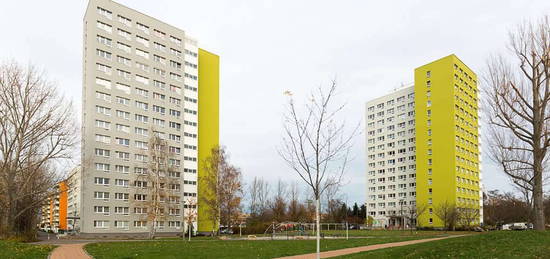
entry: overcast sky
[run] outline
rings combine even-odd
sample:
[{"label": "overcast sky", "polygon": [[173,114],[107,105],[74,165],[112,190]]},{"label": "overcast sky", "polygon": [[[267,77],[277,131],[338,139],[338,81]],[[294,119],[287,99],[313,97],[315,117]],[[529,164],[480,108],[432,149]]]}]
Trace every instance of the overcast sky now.
[{"label": "overcast sky", "polygon": [[[480,75],[490,54],[503,51],[508,29],[526,19],[537,19],[550,12],[550,0],[439,1],[284,1],[234,0],[230,1],[120,0],[123,4],[182,29],[198,40],[201,47],[221,56],[221,105],[220,138],[231,154],[232,162],[241,167],[246,180],[258,175],[270,180],[298,181],[297,177],[285,165],[276,152],[282,133],[282,114],[286,99],[282,92],[289,89],[297,99],[302,99],[312,88],[329,83],[335,77],[339,86],[338,101],[348,103],[341,117],[351,124],[363,122],[365,102],[390,92],[394,87],[413,82],[413,68],[453,53]],[[32,1],[24,0],[12,1],[2,0],[0,4],[0,26],[2,33],[0,44],[0,59],[13,59],[22,63],[30,62],[45,70],[74,103],[80,113],[82,78],[82,19],[88,2],[81,0]],[[366,197],[365,140],[362,134],[356,139],[354,149],[355,159],[346,174],[347,185],[343,188],[344,199],[363,203]],[[485,155],[483,163],[483,180],[487,189],[511,189],[507,180],[490,162]]]}]

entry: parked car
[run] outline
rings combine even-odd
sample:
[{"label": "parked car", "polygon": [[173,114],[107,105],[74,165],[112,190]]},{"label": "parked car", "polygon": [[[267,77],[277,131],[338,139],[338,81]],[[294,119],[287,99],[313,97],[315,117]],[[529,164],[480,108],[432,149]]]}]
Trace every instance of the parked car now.
[{"label": "parked car", "polygon": [[511,226],[514,224],[504,224],[501,226],[501,230],[511,230]]},{"label": "parked car", "polygon": [[528,228],[527,224],[522,222],[518,223],[513,223],[511,227],[509,228],[512,230],[527,230]]}]

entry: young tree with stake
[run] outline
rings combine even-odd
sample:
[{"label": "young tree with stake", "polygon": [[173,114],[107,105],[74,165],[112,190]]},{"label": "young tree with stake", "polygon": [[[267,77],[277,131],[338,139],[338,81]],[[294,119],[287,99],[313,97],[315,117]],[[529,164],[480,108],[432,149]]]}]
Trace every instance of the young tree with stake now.
[{"label": "young tree with stake", "polygon": [[289,97],[288,110],[284,118],[284,136],[282,142],[282,146],[279,150],[279,154],[293,171],[309,186],[315,200],[316,242],[317,259],[320,255],[320,199],[324,191],[328,188],[340,185],[348,162],[352,141],[358,130],[358,126],[348,135],[345,130],[345,122],[337,122],[339,112],[343,109],[345,105],[340,105],[333,108],[333,103],[336,92],[336,82],[332,81],[328,91],[320,87],[311,94],[309,102],[305,106],[304,115],[300,113],[289,90],[284,93]]}]

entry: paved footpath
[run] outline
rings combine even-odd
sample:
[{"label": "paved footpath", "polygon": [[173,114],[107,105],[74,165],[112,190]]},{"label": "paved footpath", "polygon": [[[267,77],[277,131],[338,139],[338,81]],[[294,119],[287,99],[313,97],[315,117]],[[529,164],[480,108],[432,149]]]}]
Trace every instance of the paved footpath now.
[{"label": "paved footpath", "polygon": [[48,258],[51,259],[93,259],[84,251],[83,246],[87,244],[85,243],[78,243],[74,244],[61,244],[56,248],[54,249]]},{"label": "paved footpath", "polygon": [[[345,255],[362,252],[374,250],[385,248],[388,248],[408,245],[428,242],[445,239],[464,236],[466,235],[454,235],[452,236],[443,237],[437,238],[432,238],[406,241],[390,243],[380,244],[358,247],[349,248],[329,251],[321,252],[320,255],[321,258],[328,258],[332,257]],[[307,254],[292,256],[277,258],[280,259],[316,259],[316,253],[310,253],[312,254]]]}]

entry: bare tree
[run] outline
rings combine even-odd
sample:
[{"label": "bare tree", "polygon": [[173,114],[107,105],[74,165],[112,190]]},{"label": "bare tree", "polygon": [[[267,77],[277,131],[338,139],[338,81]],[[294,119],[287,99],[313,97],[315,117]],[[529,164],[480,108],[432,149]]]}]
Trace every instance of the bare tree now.
[{"label": "bare tree", "polygon": [[468,230],[471,230],[479,221],[480,216],[480,212],[479,208],[473,207],[469,207],[471,208],[465,207],[467,208],[459,208],[458,211],[458,220],[463,227]]},{"label": "bare tree", "polygon": [[418,203],[417,201],[417,203],[409,205],[406,209],[405,213],[410,223],[410,228],[412,233],[413,227],[413,223],[415,228],[418,224],[418,217],[424,213],[428,208],[428,204],[426,203]]},{"label": "bare tree", "polygon": [[200,197],[206,206],[209,212],[208,214],[213,225],[213,235],[216,230],[216,226],[220,224],[230,228],[240,215],[242,195],[242,177],[240,169],[231,165],[228,160],[228,156],[224,147],[214,147],[211,151],[210,156],[205,159],[204,164],[205,175],[204,180],[206,193]]},{"label": "bare tree", "polygon": [[265,209],[269,207],[270,190],[268,182],[261,178],[255,177],[254,178],[248,189],[249,189],[250,200],[249,209],[250,214],[254,216],[258,216],[262,215],[265,211]]},{"label": "bare tree", "polygon": [[142,196],[136,200],[136,206],[140,206],[146,210],[146,220],[152,224],[148,224],[149,232],[149,238],[153,239],[156,235],[157,230],[163,228],[166,219],[177,219],[181,214],[181,204],[180,200],[181,192],[181,186],[179,178],[169,177],[169,174],[177,172],[178,162],[174,157],[174,153],[171,149],[166,140],[162,138],[160,133],[151,128],[152,133],[148,141],[148,146],[146,154],[147,164],[147,172],[138,176],[133,186],[137,187],[135,195]]},{"label": "bare tree", "polygon": [[277,183],[277,186],[275,195],[273,198],[273,202],[271,203],[271,207],[273,219],[276,222],[282,222],[286,220],[287,206],[287,199],[285,198],[287,194],[286,192],[287,192],[286,184],[279,179]]},{"label": "bare tree", "polygon": [[518,27],[516,31],[510,33],[509,47],[514,61],[509,60],[504,56],[498,56],[491,59],[488,63],[488,71],[485,77],[486,89],[485,93],[486,111],[490,127],[489,142],[491,157],[497,162],[516,185],[532,193],[535,229],[544,231],[543,185],[546,180],[544,175],[548,168],[549,161],[548,150],[550,146],[550,32],[550,18],[546,16],[536,24],[524,24]]},{"label": "bare tree", "polygon": [[442,221],[444,229],[447,230],[452,230],[454,227],[456,223],[458,216],[458,212],[457,208],[455,204],[449,201],[445,201],[438,204],[434,207],[434,214]]},{"label": "bare tree", "polygon": [[197,208],[197,203],[195,199],[187,199],[184,203],[184,223],[185,221],[187,227],[185,231],[188,233],[188,241],[191,241],[191,237],[193,229],[193,224],[197,219],[198,215]]},{"label": "bare tree", "polygon": [[297,183],[293,181],[290,185],[289,192],[290,195],[288,205],[288,218],[290,221],[297,222],[301,221],[303,217],[304,216],[300,214],[304,211],[300,211],[299,192],[299,187]]},{"label": "bare tree", "polygon": [[338,106],[333,109],[332,104],[336,90],[336,82],[333,81],[327,92],[320,87],[312,93],[305,107],[305,113],[301,115],[289,91],[284,92],[289,96],[288,110],[284,118],[284,126],[285,134],[282,141],[282,147],[279,151],[280,155],[293,171],[309,186],[315,200],[316,218],[317,258],[319,258],[320,246],[320,202],[321,196],[326,189],[336,185],[340,185],[349,159],[349,153],[352,145],[352,141],[359,127],[355,127],[351,134],[346,134],[345,122],[337,123],[337,116],[345,105]]},{"label": "bare tree", "polygon": [[6,63],[0,66],[0,223],[0,235],[8,236],[19,235],[35,222],[20,220],[23,216],[37,211],[46,198],[51,195],[56,185],[61,178],[55,170],[59,163],[73,157],[73,148],[77,141],[77,128],[72,108],[72,104],[58,94],[55,84],[47,80],[44,74],[40,73],[32,66],[25,68],[15,63]]}]

